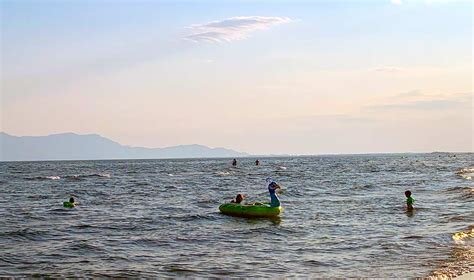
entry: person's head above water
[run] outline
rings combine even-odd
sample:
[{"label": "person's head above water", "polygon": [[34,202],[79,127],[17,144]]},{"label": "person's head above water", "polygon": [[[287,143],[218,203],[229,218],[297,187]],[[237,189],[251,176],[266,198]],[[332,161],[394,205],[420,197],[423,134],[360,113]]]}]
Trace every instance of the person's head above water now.
[{"label": "person's head above water", "polygon": [[236,199],[231,202],[236,203],[240,204],[243,200],[244,198],[244,196],[242,194],[237,194],[236,198],[234,198]]},{"label": "person's head above water", "polygon": [[411,196],[411,194],[412,194],[410,190],[406,190],[408,191],[405,191],[405,195],[407,198]]},{"label": "person's head above water", "polygon": [[71,196],[69,200],[70,203],[74,203],[75,202],[74,197]]}]

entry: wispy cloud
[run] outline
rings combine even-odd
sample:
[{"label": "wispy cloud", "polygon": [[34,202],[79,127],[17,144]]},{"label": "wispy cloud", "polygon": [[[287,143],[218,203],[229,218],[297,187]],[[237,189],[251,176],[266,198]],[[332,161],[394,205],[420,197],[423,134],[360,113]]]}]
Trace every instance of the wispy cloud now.
[{"label": "wispy cloud", "polygon": [[401,5],[402,3],[402,1],[400,0],[390,0],[391,3],[397,5]]},{"label": "wispy cloud", "polygon": [[404,101],[402,100],[396,103],[389,103],[373,105],[365,107],[371,110],[419,110],[423,111],[430,110],[443,110],[468,108],[472,108],[472,93],[468,92],[447,95],[443,94],[427,95],[421,94],[419,90],[414,90],[414,91],[403,93],[393,97],[404,99],[406,96],[408,99]]},{"label": "wispy cloud", "polygon": [[248,37],[250,32],[267,29],[272,26],[291,22],[292,19],[285,17],[275,17],[253,16],[242,16],[238,17],[233,17],[222,20],[214,21],[204,24],[198,24],[188,27],[192,32],[184,38],[194,42],[227,42],[244,39]]},{"label": "wispy cloud", "polygon": [[375,68],[369,69],[369,71],[382,72],[390,73],[403,72],[404,70],[403,68],[394,66],[380,66]]},{"label": "wispy cloud", "polygon": [[402,92],[391,97],[394,99],[407,98],[418,97],[423,95],[421,91],[417,89],[413,90],[407,91],[406,92]]}]

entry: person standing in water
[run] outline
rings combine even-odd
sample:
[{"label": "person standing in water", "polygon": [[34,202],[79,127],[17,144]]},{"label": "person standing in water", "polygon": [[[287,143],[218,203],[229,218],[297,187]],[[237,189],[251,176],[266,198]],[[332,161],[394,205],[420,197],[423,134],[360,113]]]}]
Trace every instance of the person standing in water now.
[{"label": "person standing in water", "polygon": [[270,207],[279,207],[280,205],[280,201],[276,193],[276,189],[281,189],[281,188],[275,181],[270,178],[267,178],[266,180],[268,184],[268,188],[270,195],[271,200],[270,205]]},{"label": "person standing in water", "polygon": [[255,165],[258,166],[260,163],[258,159],[255,161]]},{"label": "person standing in water", "polygon": [[415,209],[414,208],[413,205],[415,200],[411,197],[411,193],[412,194],[410,190],[406,190],[408,191],[405,191],[405,195],[407,198],[406,200],[407,210],[411,211]]},{"label": "person standing in water", "polygon": [[237,165],[237,161],[234,157],[232,164],[232,166],[236,166]]}]

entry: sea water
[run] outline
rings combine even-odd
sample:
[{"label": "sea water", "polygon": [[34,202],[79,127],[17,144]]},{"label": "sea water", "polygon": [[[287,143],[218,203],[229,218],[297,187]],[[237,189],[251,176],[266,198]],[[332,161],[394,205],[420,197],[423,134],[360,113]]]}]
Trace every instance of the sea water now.
[{"label": "sea water", "polygon": [[[434,153],[424,154],[351,155],[272,158],[260,158],[260,166],[255,166],[253,158],[239,159],[236,167],[231,166],[231,159],[127,160],[94,161],[0,162],[0,276],[89,277],[274,277],[297,276],[326,277],[424,277],[432,275],[456,275],[473,269],[474,182],[474,154],[456,154]],[[245,194],[247,203],[270,201],[265,181],[270,176],[283,187],[279,195],[284,211],[279,219],[249,219],[225,216],[219,213],[218,206],[233,199],[237,193]],[[408,213],[404,207],[406,199],[403,192],[412,190],[416,210]],[[72,194],[80,204],[71,210],[61,206]]]}]

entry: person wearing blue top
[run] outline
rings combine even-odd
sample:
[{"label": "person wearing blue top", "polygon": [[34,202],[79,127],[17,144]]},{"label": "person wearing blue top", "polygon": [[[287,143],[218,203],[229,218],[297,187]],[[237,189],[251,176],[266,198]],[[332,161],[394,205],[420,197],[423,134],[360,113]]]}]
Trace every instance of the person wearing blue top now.
[{"label": "person wearing blue top", "polygon": [[268,188],[270,195],[271,200],[270,204],[270,207],[279,207],[280,205],[280,201],[276,193],[276,189],[281,189],[281,187],[274,181],[271,178],[267,178]]}]

